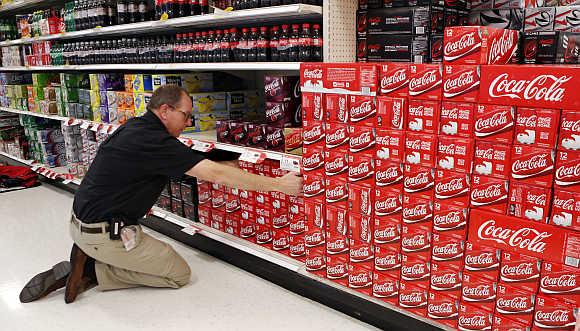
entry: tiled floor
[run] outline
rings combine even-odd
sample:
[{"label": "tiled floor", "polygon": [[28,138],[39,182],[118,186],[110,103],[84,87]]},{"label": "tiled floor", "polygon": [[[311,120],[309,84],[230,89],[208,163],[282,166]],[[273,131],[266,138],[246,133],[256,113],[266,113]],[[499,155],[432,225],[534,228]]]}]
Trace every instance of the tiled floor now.
[{"label": "tiled floor", "polygon": [[72,242],[67,234],[66,218],[72,203],[72,195],[49,186],[43,186],[34,189],[0,194],[0,259],[2,263],[0,275],[0,329],[13,331],[28,330],[120,330],[165,330],[325,330],[375,330],[373,327],[288,291],[214,258],[166,238],[190,264],[193,275],[191,284],[179,290],[142,288],[101,293],[94,290],[84,293],[71,305],[64,304],[62,290],[34,303],[21,304],[18,299],[19,292],[30,277],[59,261],[67,258]]}]

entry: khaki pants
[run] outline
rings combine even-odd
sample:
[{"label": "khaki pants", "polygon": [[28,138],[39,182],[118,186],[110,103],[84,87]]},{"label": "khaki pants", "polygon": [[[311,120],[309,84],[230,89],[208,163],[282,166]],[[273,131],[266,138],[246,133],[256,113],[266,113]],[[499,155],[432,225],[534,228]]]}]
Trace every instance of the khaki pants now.
[{"label": "khaki pants", "polygon": [[[108,233],[92,234],[81,232],[79,226],[80,222],[75,224],[71,218],[70,227],[70,233],[73,240],[83,252],[96,260],[95,266],[99,289],[103,291],[143,286],[179,288],[189,283],[191,271],[185,260],[168,244],[143,233],[140,225],[131,226],[136,230],[136,247],[127,252],[121,240],[111,240]],[[106,222],[92,224],[83,224],[84,227],[105,227]]]}]

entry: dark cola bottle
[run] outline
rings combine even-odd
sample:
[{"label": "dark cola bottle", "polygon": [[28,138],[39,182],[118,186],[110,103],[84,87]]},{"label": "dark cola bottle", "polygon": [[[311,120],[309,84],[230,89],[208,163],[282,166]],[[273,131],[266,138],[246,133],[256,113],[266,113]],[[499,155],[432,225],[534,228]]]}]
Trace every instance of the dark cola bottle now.
[{"label": "dark cola bottle", "polygon": [[313,25],[312,36],[311,38],[312,42],[311,53],[312,61],[319,62],[321,62],[323,58],[322,54],[323,42],[320,31],[320,26],[319,24],[315,24]]},{"label": "dark cola bottle", "polygon": [[273,26],[270,30],[270,40],[269,44],[270,52],[270,60],[274,62],[278,62],[279,60],[279,49],[278,51],[279,43],[279,27],[277,26]]},{"label": "dark cola bottle", "polygon": [[185,62],[190,63],[194,62],[194,49],[195,33],[191,32],[187,34],[186,48],[185,57]]},{"label": "dark cola bottle", "polygon": [[200,0],[192,0],[191,5],[192,7],[191,12],[192,10],[192,15],[201,15],[202,12]]},{"label": "dark cola bottle", "polygon": [[208,0],[200,0],[201,6],[201,14],[209,14],[209,7]]},{"label": "dark cola bottle", "polygon": [[175,62],[174,55],[174,51],[175,37],[173,36],[169,36],[168,40],[167,53],[168,51],[167,60],[168,62],[166,63],[171,63]]},{"label": "dark cola bottle", "polygon": [[183,38],[183,34],[177,34],[174,46],[173,45],[174,55],[174,62],[181,63],[179,62],[184,62],[183,53],[183,43],[184,39]]},{"label": "dark cola bottle", "polygon": [[223,38],[223,30],[222,30],[217,29],[216,32],[215,36],[213,49],[214,57],[214,62],[221,62],[222,58],[221,52],[222,54]]},{"label": "dark cola bottle", "polygon": [[147,63],[154,63],[158,62],[156,51],[158,46],[157,42],[157,38],[153,37],[149,37],[147,40],[146,46],[147,58]]},{"label": "dark cola bottle", "polygon": [[128,23],[135,23],[137,22],[139,13],[138,12],[138,5],[136,0],[128,0],[127,5],[128,19]]},{"label": "dark cola bottle", "polygon": [[117,24],[124,24],[128,23],[127,14],[127,5],[126,0],[117,0]]},{"label": "dark cola bottle", "polygon": [[268,39],[268,28],[266,27],[261,27],[257,42],[257,57],[256,61],[261,62],[267,62],[269,58],[268,54],[269,56],[270,43]]},{"label": "dark cola bottle", "polygon": [[249,36],[249,32],[248,28],[242,28],[242,32],[240,36],[238,44],[239,56],[239,62],[247,62],[248,60],[248,50]]},{"label": "dark cola bottle", "polygon": [[238,31],[236,27],[230,29],[229,34],[230,35],[229,40],[229,60],[226,62],[232,61],[239,62],[238,55],[238,46],[239,40]]},{"label": "dark cola bottle", "polygon": [[306,62],[311,60],[312,56],[312,38],[310,30],[310,24],[306,23],[302,24],[302,29],[299,40],[299,48],[298,61],[302,62]]},{"label": "dark cola bottle", "polygon": [[292,26],[292,30],[289,39],[289,61],[294,62],[298,61],[300,32],[300,29],[298,24],[293,24]]},{"label": "dark cola bottle", "polygon": [[256,62],[257,60],[257,46],[258,34],[258,30],[256,27],[252,27],[250,31],[251,31],[248,39],[248,52],[247,61],[250,62]]},{"label": "dark cola bottle", "polygon": [[144,22],[150,20],[149,13],[149,6],[147,1],[145,0],[139,0],[138,5],[138,17],[137,21],[140,22]]},{"label": "dark cola bottle", "polygon": [[279,51],[279,61],[284,62],[288,62],[289,60],[289,30],[288,32],[289,26],[287,25],[282,25],[282,28],[280,32],[279,39],[278,49]]},{"label": "dark cola bottle", "polygon": [[215,62],[214,59],[213,49],[214,45],[214,36],[215,32],[211,30],[207,33],[205,49],[207,58],[207,62]]},{"label": "dark cola bottle", "polygon": [[163,7],[162,5],[164,1],[162,0],[155,0],[155,13],[154,20],[158,20],[160,19],[162,14],[163,14]]},{"label": "dark cola bottle", "polygon": [[200,33],[199,31],[195,33],[195,37],[193,41],[193,51],[192,49],[193,55],[193,60],[192,62],[196,63],[200,63],[201,61],[201,47],[201,31]]},{"label": "dark cola bottle", "polygon": [[208,33],[207,31],[203,31],[201,36],[201,40],[202,42],[200,45],[201,59],[200,57],[201,62],[205,63],[208,62],[208,47],[209,49],[208,42]]}]

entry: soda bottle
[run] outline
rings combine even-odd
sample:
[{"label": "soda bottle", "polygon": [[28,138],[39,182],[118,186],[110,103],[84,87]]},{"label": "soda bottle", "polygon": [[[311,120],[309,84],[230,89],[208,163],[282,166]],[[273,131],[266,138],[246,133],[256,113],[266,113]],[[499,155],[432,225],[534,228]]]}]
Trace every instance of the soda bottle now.
[{"label": "soda bottle", "polygon": [[113,5],[111,1],[112,0],[105,0],[105,11],[106,11],[104,23],[105,26],[111,26],[115,24],[116,24],[116,12],[115,14],[116,8],[116,4],[114,7]]},{"label": "soda bottle", "polygon": [[229,62],[231,61],[231,57],[230,40],[231,39],[230,34],[230,30],[226,29],[224,29],[223,34],[223,36],[221,44],[220,62]]},{"label": "soda bottle", "polygon": [[100,27],[106,26],[105,22],[108,16],[107,15],[107,9],[105,5],[105,0],[100,0],[96,9],[97,13],[97,17],[96,21],[95,26],[102,26]]},{"label": "soda bottle", "polygon": [[278,62],[279,60],[279,53],[278,49],[279,45],[279,27],[277,26],[273,26],[270,31],[270,40],[269,45],[271,58],[270,60],[274,62]]},{"label": "soda bottle", "polygon": [[268,38],[268,28],[264,26],[260,28],[260,33],[258,36],[256,44],[257,54],[256,61],[260,62],[264,62],[268,61],[268,53],[270,48],[270,44]]},{"label": "soda bottle", "polygon": [[148,3],[146,0],[139,0],[138,5],[138,17],[137,21],[140,22],[148,21],[149,20],[149,16]]},{"label": "soda bottle", "polygon": [[237,60],[240,62],[247,62],[248,60],[248,50],[249,32],[248,28],[242,28],[242,32],[238,42],[239,59]]},{"label": "soda bottle", "polygon": [[154,18],[155,20],[159,20],[160,19],[163,12],[163,10],[162,6],[163,0],[155,0],[155,14]]},{"label": "soda bottle", "polygon": [[168,18],[174,18],[176,14],[175,11],[175,0],[165,0],[166,5],[165,12],[166,13]]},{"label": "soda bottle", "polygon": [[211,30],[207,32],[205,39],[205,43],[204,50],[206,62],[214,62],[213,54],[214,38],[214,31]]},{"label": "soda bottle", "polygon": [[236,27],[230,29],[229,53],[229,61],[232,61],[239,62],[239,40],[238,31]]},{"label": "soda bottle", "polygon": [[127,9],[128,23],[133,23],[137,22],[138,10],[136,0],[127,0]]},{"label": "soda bottle", "polygon": [[209,14],[209,9],[208,0],[200,0],[201,6],[201,14]]},{"label": "soda bottle", "polygon": [[248,39],[248,52],[247,61],[250,62],[256,62],[257,60],[257,48],[258,32],[258,28],[252,26],[251,31],[251,32]]},{"label": "soda bottle", "polygon": [[289,61],[295,62],[298,61],[299,45],[300,32],[298,24],[293,24],[292,27],[292,31],[289,38]]},{"label": "soda bottle", "polygon": [[321,62],[323,58],[322,55],[323,40],[320,34],[320,25],[318,24],[314,24],[313,27],[312,35],[311,39],[312,41],[311,54],[312,61],[319,62]]},{"label": "soda bottle", "polygon": [[282,4],[282,1],[280,0],[270,0],[270,6],[278,6]]},{"label": "soda bottle", "polygon": [[284,62],[288,62],[289,60],[289,47],[288,30],[289,26],[287,25],[282,25],[282,30],[280,31],[278,48],[279,52],[279,61]]},{"label": "soda bottle", "polygon": [[200,63],[201,61],[201,32],[197,31],[195,34],[195,38],[193,42],[193,60],[192,62],[196,63]]},{"label": "soda bottle", "polygon": [[214,41],[213,53],[214,55],[214,62],[221,62],[222,57],[221,52],[222,52],[223,34],[223,30],[222,30],[217,29]]},{"label": "soda bottle", "polygon": [[302,62],[306,62],[311,60],[312,52],[311,48],[312,46],[312,39],[310,31],[310,24],[304,23],[302,26],[302,31],[300,35],[299,42],[299,49],[298,60]]},{"label": "soda bottle", "polygon": [[117,0],[117,24],[126,24],[127,22],[127,5],[125,1],[126,0]]},{"label": "soda bottle", "polygon": [[200,42],[199,44],[200,62],[204,62],[202,63],[208,62],[207,49],[207,31],[203,31],[201,34]]},{"label": "soda bottle", "polygon": [[201,15],[201,7],[200,0],[192,0],[191,4],[192,8],[192,15]]}]

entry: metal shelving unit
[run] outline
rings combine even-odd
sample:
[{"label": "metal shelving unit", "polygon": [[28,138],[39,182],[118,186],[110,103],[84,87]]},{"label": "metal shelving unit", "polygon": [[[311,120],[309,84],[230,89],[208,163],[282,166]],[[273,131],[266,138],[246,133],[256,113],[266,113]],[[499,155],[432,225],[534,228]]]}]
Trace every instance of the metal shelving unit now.
[{"label": "metal shelving unit", "polygon": [[112,70],[133,71],[232,71],[298,71],[300,67],[300,62],[229,62],[227,63],[180,63],[158,64],[103,64],[81,65],[45,66],[24,66],[0,67],[0,71],[12,72],[25,71],[108,71]]},{"label": "metal shelving unit", "polygon": [[[63,176],[68,173],[66,167],[58,167],[50,168],[49,166],[36,163],[36,161],[32,160],[28,160],[22,159],[4,152],[0,152],[0,156],[12,161],[20,165],[28,166],[33,168],[37,173],[49,179],[54,180],[58,178],[62,180],[61,182],[65,185],[72,184],[77,186],[81,184],[82,178],[77,178],[67,179]],[[43,173],[42,171],[36,171],[36,168],[40,167],[47,169],[47,173]]]}]

